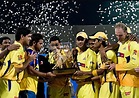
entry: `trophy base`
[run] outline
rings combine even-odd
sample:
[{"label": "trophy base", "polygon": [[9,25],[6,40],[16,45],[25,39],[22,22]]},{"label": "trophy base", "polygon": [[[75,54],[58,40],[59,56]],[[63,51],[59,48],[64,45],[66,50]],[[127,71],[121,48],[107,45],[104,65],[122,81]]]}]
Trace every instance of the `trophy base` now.
[{"label": "trophy base", "polygon": [[54,74],[59,75],[71,75],[75,73],[76,69],[74,68],[68,68],[66,69],[54,69],[53,72]]},{"label": "trophy base", "polygon": [[92,77],[90,76],[92,75],[80,76],[74,76],[73,74],[72,79],[77,80],[84,80]]}]

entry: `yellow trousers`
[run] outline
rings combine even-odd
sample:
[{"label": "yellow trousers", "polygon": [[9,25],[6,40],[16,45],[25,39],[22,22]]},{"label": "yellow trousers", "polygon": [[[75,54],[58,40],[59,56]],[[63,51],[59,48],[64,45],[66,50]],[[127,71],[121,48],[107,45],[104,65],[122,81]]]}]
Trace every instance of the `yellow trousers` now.
[{"label": "yellow trousers", "polygon": [[[120,86],[121,97],[124,98],[139,98],[139,87],[132,87],[124,86]],[[137,82],[138,82],[138,81],[137,80]]]},{"label": "yellow trousers", "polygon": [[82,85],[78,85],[77,96],[77,98],[98,98],[99,90],[99,84],[96,83],[93,85],[90,83]]},{"label": "yellow trousers", "polygon": [[101,85],[99,93],[99,98],[120,98],[119,85],[118,83],[112,82],[106,82],[102,85]]},{"label": "yellow trousers", "polygon": [[16,82],[18,81],[14,81],[8,80],[0,79],[0,98],[18,98],[20,89],[19,83]]}]

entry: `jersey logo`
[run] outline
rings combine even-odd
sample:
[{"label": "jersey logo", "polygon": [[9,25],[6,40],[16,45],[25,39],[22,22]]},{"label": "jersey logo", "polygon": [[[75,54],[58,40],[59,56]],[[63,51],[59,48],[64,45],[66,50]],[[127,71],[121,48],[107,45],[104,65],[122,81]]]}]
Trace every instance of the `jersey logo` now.
[{"label": "jersey logo", "polygon": [[132,60],[136,60],[136,58],[132,57]]},{"label": "jersey logo", "polygon": [[85,56],[83,59],[84,60],[86,60]]},{"label": "jersey logo", "polygon": [[117,56],[120,57],[124,58],[124,53],[119,52],[118,51]]},{"label": "jersey logo", "polygon": [[18,55],[18,60],[22,60],[23,56],[22,58],[22,55]]},{"label": "jersey logo", "polygon": [[137,50],[134,50],[133,55],[137,55]]},{"label": "jersey logo", "polygon": [[123,50],[126,50],[126,47],[124,47]]},{"label": "jersey logo", "polygon": [[85,67],[85,64],[79,62],[77,63],[78,65],[79,66]]},{"label": "jersey logo", "polygon": [[127,92],[125,92],[126,97],[127,96],[130,95],[131,91]]}]

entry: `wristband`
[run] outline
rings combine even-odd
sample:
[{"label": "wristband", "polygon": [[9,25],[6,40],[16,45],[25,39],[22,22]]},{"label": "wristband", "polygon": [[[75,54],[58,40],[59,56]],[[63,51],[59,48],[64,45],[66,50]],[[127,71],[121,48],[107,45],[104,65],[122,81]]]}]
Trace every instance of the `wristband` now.
[{"label": "wristband", "polygon": [[98,76],[97,71],[98,70],[93,70],[92,73],[93,76]]}]

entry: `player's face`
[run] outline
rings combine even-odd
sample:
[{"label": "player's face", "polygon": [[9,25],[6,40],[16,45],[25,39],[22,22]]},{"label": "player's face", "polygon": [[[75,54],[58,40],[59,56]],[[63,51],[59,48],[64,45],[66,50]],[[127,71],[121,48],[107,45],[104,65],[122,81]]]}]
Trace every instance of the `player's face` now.
[{"label": "player's face", "polygon": [[41,38],[38,43],[36,43],[35,47],[36,51],[40,51],[43,46],[43,40]]},{"label": "player's face", "polygon": [[54,48],[60,49],[60,43],[57,39],[56,41],[51,41],[50,43],[50,47],[52,51]]},{"label": "player's face", "polygon": [[10,45],[11,44],[11,40],[7,39],[5,39],[4,41],[3,39],[2,46],[3,50],[4,49]]},{"label": "player's face", "polygon": [[86,38],[85,40],[84,38],[80,36],[76,38],[76,43],[77,47],[81,48],[85,46],[86,43],[85,42]]},{"label": "player's face", "polygon": [[101,42],[97,39],[95,39],[94,44],[94,48],[98,49],[101,45]]},{"label": "player's face", "polygon": [[23,38],[24,42],[24,45],[28,46],[31,39],[31,35],[33,34],[29,34],[27,35]]},{"label": "player's face", "polygon": [[115,34],[119,42],[120,40],[120,42],[124,41],[127,35],[126,31],[125,33],[123,29],[119,27],[120,28],[115,28]]},{"label": "player's face", "polygon": [[94,50],[94,44],[95,40],[93,39],[89,39],[88,44],[90,49],[93,50]]}]

